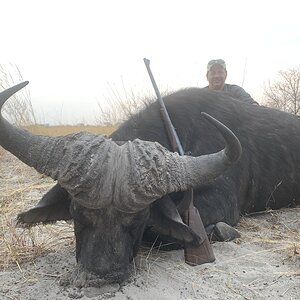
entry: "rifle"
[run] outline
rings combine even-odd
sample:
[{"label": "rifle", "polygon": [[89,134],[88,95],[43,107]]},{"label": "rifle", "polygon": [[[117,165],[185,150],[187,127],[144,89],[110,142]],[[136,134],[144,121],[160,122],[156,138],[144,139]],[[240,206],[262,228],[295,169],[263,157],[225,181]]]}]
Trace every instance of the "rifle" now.
[{"label": "rifle", "polygon": [[[188,189],[184,194],[185,201],[182,201],[189,204],[183,215],[183,221],[201,238],[202,242],[199,246],[188,245],[186,244],[184,248],[185,262],[188,264],[193,266],[205,263],[212,262],[216,259],[215,258],[212,247],[209,241],[203,224],[199,213],[197,209],[193,203],[193,189]],[[169,116],[169,115],[159,91],[152,73],[150,67],[150,60],[145,58],[144,57],[144,62],[151,80],[153,86],[160,105],[160,109],[162,116],[167,132],[170,143],[174,152],[178,152],[181,156],[185,154],[181,144],[178,136]]]}]

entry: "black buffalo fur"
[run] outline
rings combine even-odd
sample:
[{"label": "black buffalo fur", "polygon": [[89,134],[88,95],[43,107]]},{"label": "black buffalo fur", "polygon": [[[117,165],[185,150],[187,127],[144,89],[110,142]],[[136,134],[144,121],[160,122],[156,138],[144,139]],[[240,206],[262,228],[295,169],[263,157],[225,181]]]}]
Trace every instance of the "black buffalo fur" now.
[{"label": "black buffalo fur", "polygon": [[[247,104],[236,100],[224,93],[207,89],[189,88],[164,97],[165,104],[185,152],[195,156],[215,152],[224,147],[224,141],[216,129],[212,126],[201,116],[201,112],[206,112],[220,121],[232,130],[241,142],[243,153],[238,163],[234,165],[225,173],[212,182],[195,190],[195,204],[198,208],[205,226],[219,222],[224,222],[231,225],[236,225],[239,220],[240,215],[264,210],[269,208],[274,209],[299,204],[300,194],[300,117],[266,107]],[[130,140],[136,138],[153,141],[157,141],[166,147],[171,149],[160,113],[159,104],[155,102],[123,124],[118,130],[111,135],[114,140]]]}]

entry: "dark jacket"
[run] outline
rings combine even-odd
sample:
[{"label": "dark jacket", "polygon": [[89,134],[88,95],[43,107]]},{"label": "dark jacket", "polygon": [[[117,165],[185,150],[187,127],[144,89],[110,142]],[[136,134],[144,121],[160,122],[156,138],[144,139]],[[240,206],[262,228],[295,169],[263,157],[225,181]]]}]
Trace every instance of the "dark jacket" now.
[{"label": "dark jacket", "polygon": [[[243,88],[237,85],[228,84],[224,84],[224,87],[222,91],[226,92],[227,93],[232,97],[238,100],[251,104],[259,105]],[[207,87],[208,89],[208,86]]]}]

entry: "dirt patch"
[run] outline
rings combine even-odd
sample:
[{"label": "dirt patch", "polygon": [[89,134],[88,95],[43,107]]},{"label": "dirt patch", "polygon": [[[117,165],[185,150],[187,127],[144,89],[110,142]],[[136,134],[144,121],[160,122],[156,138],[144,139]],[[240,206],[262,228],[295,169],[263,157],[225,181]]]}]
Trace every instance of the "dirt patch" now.
[{"label": "dirt patch", "polygon": [[300,299],[300,207],[269,212],[264,214],[243,218],[237,228],[241,234],[241,238],[233,242],[214,243],[213,247],[216,258],[214,263],[193,267],[184,263],[183,251],[162,252],[156,249],[141,249],[133,264],[132,277],[123,285],[113,285],[100,288],[88,288],[78,289],[59,285],[60,278],[72,270],[75,265],[75,245],[72,225],[65,222],[44,226],[37,226],[29,230],[14,226],[17,213],[35,205],[43,193],[53,185],[53,181],[37,173],[33,169],[26,166],[8,153],[4,153],[0,158],[0,210],[1,214],[0,251],[0,299],[100,299],[170,299]]}]

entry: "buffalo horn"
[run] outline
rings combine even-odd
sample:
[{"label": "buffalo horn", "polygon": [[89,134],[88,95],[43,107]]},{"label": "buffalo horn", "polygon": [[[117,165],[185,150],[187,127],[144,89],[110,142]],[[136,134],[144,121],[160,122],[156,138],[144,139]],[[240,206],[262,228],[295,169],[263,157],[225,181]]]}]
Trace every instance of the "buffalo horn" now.
[{"label": "buffalo horn", "polygon": [[[197,187],[218,176],[241,156],[241,147],[239,141],[230,130],[221,123],[204,113],[204,117],[217,127],[225,139],[226,147],[222,150],[216,153],[197,157],[181,156],[168,150],[156,142],[143,141],[138,139],[119,145],[105,136],[84,132],[58,137],[54,137],[35,135],[14,126],[8,122],[0,114],[0,145],[13,154],[28,165],[33,167],[39,172],[49,176],[55,180],[69,193],[73,200],[88,208],[97,209],[112,205],[119,210],[131,213],[141,210],[154,201],[169,193]],[[0,93],[0,111],[5,101],[16,92],[26,86],[28,82],[24,82]]]}]

